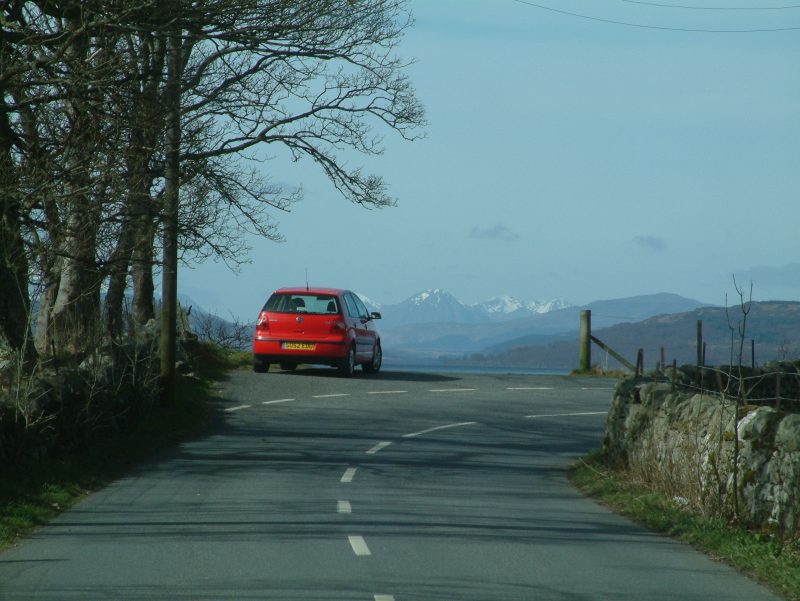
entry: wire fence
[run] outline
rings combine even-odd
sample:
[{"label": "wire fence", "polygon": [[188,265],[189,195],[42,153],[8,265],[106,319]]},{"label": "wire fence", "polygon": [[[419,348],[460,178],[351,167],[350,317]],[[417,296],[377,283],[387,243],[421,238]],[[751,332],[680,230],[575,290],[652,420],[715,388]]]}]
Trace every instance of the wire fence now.
[{"label": "wire fence", "polygon": [[[778,410],[800,412],[800,361],[771,364],[768,368],[745,367],[736,365],[725,367],[684,365],[678,368],[674,363],[671,367],[659,368],[647,376],[654,379],[669,382],[682,389],[738,400],[744,405],[771,406]],[[774,369],[776,364],[782,369]]]},{"label": "wire fence", "polygon": [[[761,348],[768,362],[759,368],[757,361],[757,338],[745,338],[745,321],[752,305],[742,305],[744,315],[736,328],[732,326],[726,310],[724,327],[720,325],[720,318],[710,320],[710,341],[704,330],[704,320],[697,319],[691,332],[686,330],[681,346],[674,345],[676,324],[661,325],[661,329],[654,327],[647,335],[647,357],[658,357],[655,370],[647,375],[651,378],[669,381],[675,386],[701,393],[718,395],[733,399],[742,404],[772,406],[779,410],[800,411],[800,360],[788,361],[784,358],[791,355],[788,338],[784,333],[782,342]],[[587,371],[590,367],[591,345],[595,344],[606,352],[606,369],[610,358],[631,371],[638,377],[645,376],[645,348],[639,347],[634,364],[618,350],[625,350],[629,353],[638,346],[630,335],[643,334],[619,329],[605,333],[602,341],[591,333],[592,311],[582,310],[580,316],[579,339],[579,371]],[[673,341],[673,345],[657,343],[658,336]],[[773,344],[780,332],[772,331],[768,338]],[[672,360],[671,366],[665,362],[668,356]],[[678,327],[682,332],[685,325],[683,321]]]}]

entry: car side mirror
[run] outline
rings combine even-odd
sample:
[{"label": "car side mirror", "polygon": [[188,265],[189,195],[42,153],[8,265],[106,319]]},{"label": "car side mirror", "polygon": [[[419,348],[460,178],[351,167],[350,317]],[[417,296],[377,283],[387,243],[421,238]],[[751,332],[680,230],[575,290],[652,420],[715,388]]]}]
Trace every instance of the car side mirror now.
[{"label": "car side mirror", "polygon": [[370,319],[378,320],[382,318],[381,314],[378,312],[371,312],[370,315]]}]

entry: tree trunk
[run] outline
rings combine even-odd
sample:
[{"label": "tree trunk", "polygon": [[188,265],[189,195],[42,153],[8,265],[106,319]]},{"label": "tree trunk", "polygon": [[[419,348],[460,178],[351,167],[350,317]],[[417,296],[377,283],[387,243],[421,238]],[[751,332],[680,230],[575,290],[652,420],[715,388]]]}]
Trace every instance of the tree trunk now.
[{"label": "tree trunk", "polygon": [[96,167],[97,147],[101,145],[101,137],[97,127],[97,119],[92,116],[93,97],[97,89],[89,84],[85,75],[85,62],[89,49],[87,36],[82,31],[83,23],[76,17],[69,19],[69,29],[76,34],[66,53],[69,74],[66,102],[66,116],[69,126],[69,137],[63,153],[65,170],[64,179],[65,197],[61,203],[64,213],[63,226],[62,265],[57,292],[50,316],[50,336],[57,355],[80,357],[98,343],[100,277],[95,255],[101,211],[101,200],[93,197],[92,174]]},{"label": "tree trunk", "polygon": [[136,243],[133,253],[132,269],[133,289],[133,317],[135,326],[142,326],[155,317],[153,268],[154,262],[154,238],[156,230],[155,217],[148,215],[141,215],[137,226]]},{"label": "tree trunk", "polygon": [[95,253],[97,225],[93,207],[88,206],[91,201],[86,198],[78,198],[69,209],[70,213],[67,220],[65,242],[68,255],[64,257],[58,285],[58,292],[51,310],[51,334],[58,355],[81,356],[98,343],[98,331],[100,278],[95,259]]},{"label": "tree trunk", "polygon": [[154,289],[152,273],[154,260],[153,253],[156,213],[152,208],[151,190],[154,178],[149,169],[150,162],[157,150],[164,125],[163,102],[159,95],[164,76],[166,50],[163,36],[140,34],[129,39],[130,46],[138,49],[135,55],[135,83],[128,92],[134,100],[134,108],[129,120],[130,139],[126,161],[128,195],[125,215],[112,265],[108,293],[106,297],[106,329],[113,339],[119,337],[123,328],[123,304],[129,270],[133,281],[132,327],[140,327],[155,317],[153,293]]},{"label": "tree trunk", "polygon": [[149,194],[152,178],[147,172],[146,166],[149,156],[139,156],[138,160],[129,164],[128,170],[131,175],[128,180],[129,192],[127,196],[126,207],[116,247],[110,262],[108,290],[105,299],[105,329],[111,339],[118,339],[124,332],[123,306],[129,271],[133,262],[134,302],[134,325],[141,325],[153,318],[153,292],[152,277],[147,278],[145,273],[152,272],[152,247],[153,227],[148,225],[153,219],[148,213]]},{"label": "tree trunk", "polygon": [[[11,153],[13,137],[7,112],[4,105],[0,110],[0,283],[0,369],[17,361],[27,362],[33,355],[30,333],[30,299],[28,281],[28,263],[21,231],[21,215],[18,185],[15,165]],[[0,102],[5,97],[4,90],[0,86]]]},{"label": "tree trunk", "polygon": [[161,316],[160,349],[160,374],[162,398],[162,404],[171,405],[174,401],[176,341],[178,236],[178,222],[179,202],[181,125],[180,120],[181,96],[181,39],[180,18],[178,14],[177,24],[170,33],[168,38],[166,94],[165,167],[165,181],[163,227],[162,303]]}]

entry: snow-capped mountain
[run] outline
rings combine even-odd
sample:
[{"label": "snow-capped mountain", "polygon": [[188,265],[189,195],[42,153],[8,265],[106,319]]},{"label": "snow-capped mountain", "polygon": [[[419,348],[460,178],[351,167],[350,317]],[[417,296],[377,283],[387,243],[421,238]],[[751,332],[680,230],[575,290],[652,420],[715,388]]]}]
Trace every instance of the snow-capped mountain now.
[{"label": "snow-capped mountain", "polygon": [[355,294],[360,298],[370,312],[376,311],[380,311],[382,306],[381,304],[375,301],[371,298],[361,293],[357,292]]},{"label": "snow-capped mountain", "polygon": [[395,305],[384,306],[382,311],[387,319],[393,324],[412,323],[471,323],[488,321],[488,317],[479,309],[467,305],[459,300],[447,291],[440,289],[430,289],[421,292]]},{"label": "snow-capped mountain", "polygon": [[[465,324],[504,321],[526,317],[570,306],[566,301],[559,299],[551,301],[524,301],[507,296],[496,297],[482,303],[468,305],[443,289],[428,289],[410,297],[402,302],[394,305],[384,305],[380,310],[383,314],[387,326],[406,324],[433,323],[460,323]],[[368,306],[381,306],[373,301],[368,302],[363,296],[359,294]]]},{"label": "snow-capped mountain", "polygon": [[532,314],[541,314],[560,309],[566,308],[572,305],[563,299],[556,299],[548,301],[532,300],[534,301],[525,301],[505,295],[503,296],[495,297],[474,306],[483,310],[493,320],[501,320],[514,319],[528,316]]}]

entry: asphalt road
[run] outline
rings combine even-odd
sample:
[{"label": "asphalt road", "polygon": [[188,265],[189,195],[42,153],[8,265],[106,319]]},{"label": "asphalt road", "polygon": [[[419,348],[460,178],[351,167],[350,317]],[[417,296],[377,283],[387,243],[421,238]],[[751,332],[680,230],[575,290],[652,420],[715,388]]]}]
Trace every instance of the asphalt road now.
[{"label": "asphalt road", "polygon": [[80,503],[34,536],[0,555],[0,600],[149,599],[343,600],[354,601],[678,600],[775,601],[770,592],[689,547],[652,534],[582,497],[566,481],[566,467],[581,454],[600,444],[613,381],[536,376],[442,375],[391,372],[342,380],[330,370],[300,370],[294,373],[234,373],[217,394],[220,422],[211,434],[183,445]]}]

